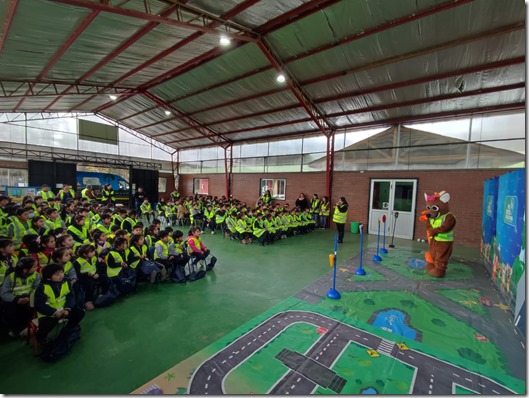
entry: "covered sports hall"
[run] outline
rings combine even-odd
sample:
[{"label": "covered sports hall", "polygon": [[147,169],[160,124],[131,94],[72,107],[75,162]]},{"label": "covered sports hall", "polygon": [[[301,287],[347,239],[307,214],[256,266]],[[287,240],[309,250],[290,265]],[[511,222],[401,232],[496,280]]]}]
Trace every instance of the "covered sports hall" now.
[{"label": "covered sports hall", "polygon": [[[518,0],[2,0],[0,10],[0,192],[16,201],[46,183],[55,194],[64,186],[103,185],[103,177],[119,178],[118,203],[133,208],[136,190],[142,186],[151,204],[179,195],[178,201],[198,202],[199,210],[224,205],[236,213],[291,212],[302,192],[307,199],[329,197],[330,213],[325,223],[266,245],[235,240],[221,225],[204,231],[201,239],[219,261],[202,279],[184,284],[138,282],[137,292],[107,307],[85,312],[80,340],[55,364],[36,358],[31,340],[10,337],[4,325],[0,330],[1,392],[12,394],[414,394],[526,394],[525,219],[525,139],[526,5]],[[453,247],[445,278],[433,278],[426,270],[427,222],[421,220],[426,195],[448,191],[450,212],[456,217]],[[342,196],[348,203],[343,244],[336,244],[335,206]],[[190,224],[174,225],[157,212],[165,226],[189,234]],[[273,200],[264,207],[258,202],[268,189]]]}]

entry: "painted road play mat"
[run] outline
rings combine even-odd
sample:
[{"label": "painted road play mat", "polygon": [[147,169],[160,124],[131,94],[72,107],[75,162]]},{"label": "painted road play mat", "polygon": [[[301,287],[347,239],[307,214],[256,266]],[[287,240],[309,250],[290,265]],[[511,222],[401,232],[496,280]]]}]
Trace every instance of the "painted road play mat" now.
[{"label": "painted road play mat", "polygon": [[373,251],[364,252],[363,261],[366,276],[355,276],[359,257],[337,267],[337,288],[343,296],[340,300],[327,299],[326,294],[332,284],[331,272],[300,292],[238,328],[134,391],[143,394],[347,394],[484,394],[488,395],[526,393],[526,374],[524,338],[515,331],[511,314],[490,283],[483,266],[456,258],[451,260],[446,278],[438,280],[425,273],[422,252],[389,251],[380,263],[372,262]]}]

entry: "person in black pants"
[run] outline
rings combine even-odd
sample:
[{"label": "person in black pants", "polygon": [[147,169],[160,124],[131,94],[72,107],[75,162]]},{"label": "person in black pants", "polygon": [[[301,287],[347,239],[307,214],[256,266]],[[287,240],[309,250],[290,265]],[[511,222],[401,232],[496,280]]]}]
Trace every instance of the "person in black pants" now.
[{"label": "person in black pants", "polygon": [[348,204],[345,198],[342,195],[336,204],[334,209],[333,220],[336,224],[338,232],[338,243],[343,243],[345,224],[347,220]]},{"label": "person in black pants", "polygon": [[138,187],[137,191],[134,194],[135,208],[139,216],[141,214],[140,207],[143,202],[144,202],[145,196],[145,192],[144,192],[142,187]]}]

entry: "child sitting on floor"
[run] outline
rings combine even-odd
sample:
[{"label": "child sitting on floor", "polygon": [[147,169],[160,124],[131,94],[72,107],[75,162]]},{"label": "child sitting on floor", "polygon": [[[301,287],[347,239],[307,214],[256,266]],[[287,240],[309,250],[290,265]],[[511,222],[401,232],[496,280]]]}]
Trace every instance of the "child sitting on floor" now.
[{"label": "child sitting on floor", "polygon": [[46,345],[49,332],[56,326],[60,319],[67,319],[68,321],[66,328],[72,329],[78,326],[84,315],[84,310],[77,308],[75,304],[76,301],[74,292],[69,282],[65,277],[64,269],[61,265],[54,263],[45,267],[42,271],[43,281],[36,290],[35,297],[35,307],[39,321],[39,324],[36,335],[37,341],[41,344]]}]

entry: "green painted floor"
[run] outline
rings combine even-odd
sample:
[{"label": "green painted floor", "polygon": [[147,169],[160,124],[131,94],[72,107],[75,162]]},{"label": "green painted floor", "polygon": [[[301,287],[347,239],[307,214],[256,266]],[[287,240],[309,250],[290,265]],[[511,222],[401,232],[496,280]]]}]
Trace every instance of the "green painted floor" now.
[{"label": "green painted floor", "polygon": [[[107,308],[88,312],[82,324],[82,338],[68,355],[57,363],[48,364],[33,356],[32,347],[21,341],[10,338],[4,330],[0,338],[0,361],[3,365],[0,380],[0,392],[10,394],[127,394],[181,361],[192,355],[239,326],[301,290],[329,271],[328,254],[333,251],[334,230],[318,230],[309,234],[290,238],[264,248],[255,244],[247,246],[223,239],[221,235],[205,235],[203,240],[218,260],[215,270],[199,281],[182,286],[166,283],[155,286],[140,284],[138,293]],[[339,246],[338,263],[344,262],[359,253],[359,235],[347,233],[344,244]],[[479,257],[479,249],[456,247],[453,255],[474,259]],[[396,248],[426,248],[426,243],[395,239]],[[376,246],[376,236],[366,236],[364,247]]]}]

